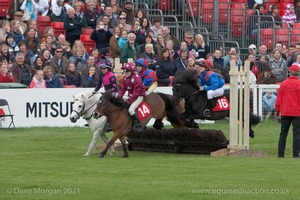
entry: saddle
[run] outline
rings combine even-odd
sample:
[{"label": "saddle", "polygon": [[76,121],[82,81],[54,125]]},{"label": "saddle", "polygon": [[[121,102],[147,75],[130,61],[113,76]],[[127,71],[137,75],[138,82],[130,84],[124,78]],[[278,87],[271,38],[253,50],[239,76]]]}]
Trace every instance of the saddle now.
[{"label": "saddle", "polygon": [[[135,112],[135,114],[136,112],[140,121],[141,121],[148,117],[148,116],[152,114],[152,112],[149,106],[146,102],[146,101],[143,100],[136,109]],[[127,108],[126,111],[127,114],[130,118],[130,115],[128,111],[128,105],[123,105],[125,104],[121,105],[126,108]]]},{"label": "saddle", "polygon": [[213,107],[212,111],[214,112],[219,111],[225,111],[230,109],[230,105],[229,100],[225,97],[227,96],[223,95],[222,96],[214,98],[213,99]]}]

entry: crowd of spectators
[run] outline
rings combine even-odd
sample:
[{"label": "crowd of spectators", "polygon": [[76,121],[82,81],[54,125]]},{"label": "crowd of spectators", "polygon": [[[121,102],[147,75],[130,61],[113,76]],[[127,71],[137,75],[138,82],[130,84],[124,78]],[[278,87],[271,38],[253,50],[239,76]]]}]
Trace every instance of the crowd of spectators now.
[{"label": "crowd of spectators", "polygon": [[[229,72],[230,60],[234,60],[238,67],[242,66],[245,60],[249,60],[251,71],[254,76],[252,83],[265,84],[280,82],[288,78],[288,69],[294,62],[300,66],[300,44],[287,46],[278,42],[274,49],[267,49],[266,45],[262,44],[257,48],[253,43],[249,47],[249,53],[244,60],[235,47],[229,48],[228,52],[221,48],[212,49],[205,41],[204,35],[186,32],[182,41],[170,33],[169,27],[161,24],[161,18],[155,17],[151,22],[143,9],[134,9],[134,3],[130,0],[120,2],[112,0],[106,2],[103,8],[98,1],[88,0],[84,3],[80,1],[75,2],[73,8],[68,0],[52,0],[50,4],[46,3],[42,0],[33,2],[30,0],[26,0],[21,7],[22,12],[18,10],[11,21],[1,20],[0,27],[0,82],[17,82],[31,87],[35,85],[49,87],[62,87],[66,85],[72,85],[76,87],[95,87],[101,74],[99,64],[104,59],[109,59],[113,62],[115,58],[119,58],[122,64],[142,58],[146,59],[149,68],[155,71],[157,77],[158,86],[168,86],[171,82],[171,78],[179,70],[195,70],[195,63],[208,59],[212,67],[222,75],[227,84],[230,80]],[[56,37],[51,26],[47,27],[43,33],[38,32],[36,20],[37,15],[49,15],[52,21],[63,21],[66,33]],[[94,29],[90,37],[96,43],[96,47],[89,55],[80,39],[82,28],[90,28]],[[270,14],[276,12],[276,5],[271,5]],[[44,79],[40,80],[41,70],[44,74]],[[256,5],[259,11],[263,10],[261,5]],[[251,33],[255,33],[255,27],[250,28]],[[45,81],[45,84],[34,84],[32,84]],[[27,13],[31,14],[28,19]]]}]

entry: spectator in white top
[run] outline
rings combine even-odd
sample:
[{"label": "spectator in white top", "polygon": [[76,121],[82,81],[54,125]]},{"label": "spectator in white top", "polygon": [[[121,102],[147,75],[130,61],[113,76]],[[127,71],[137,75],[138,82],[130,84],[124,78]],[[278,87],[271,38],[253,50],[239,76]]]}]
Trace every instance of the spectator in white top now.
[{"label": "spectator in white top", "polygon": [[154,21],[154,25],[149,28],[154,32],[153,40],[156,42],[157,41],[157,37],[160,33],[161,35],[162,30],[161,21],[159,17],[155,17],[153,23]]},{"label": "spectator in white top", "polygon": [[[39,5],[33,0],[24,0],[20,8],[20,9],[24,11],[24,14],[22,20],[25,21],[29,21],[31,19],[36,20],[38,9]],[[28,19],[27,17],[26,19],[26,15],[29,15]]]},{"label": "spectator in white top", "polygon": [[41,16],[46,16],[48,14],[50,6],[49,5],[48,0],[37,0],[37,4],[39,5],[38,10],[38,14],[39,12]]},{"label": "spectator in white top", "polygon": [[68,9],[71,8],[72,8],[72,6],[66,3],[67,4],[64,4],[64,0],[51,0],[51,8],[52,12],[51,17],[50,15],[52,21],[55,22],[65,21],[67,14],[66,14]]}]

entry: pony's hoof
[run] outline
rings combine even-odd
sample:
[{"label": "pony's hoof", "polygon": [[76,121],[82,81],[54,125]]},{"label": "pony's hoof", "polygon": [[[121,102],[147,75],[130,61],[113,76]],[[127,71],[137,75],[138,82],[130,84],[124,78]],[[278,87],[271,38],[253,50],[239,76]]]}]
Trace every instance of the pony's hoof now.
[{"label": "pony's hoof", "polygon": [[91,156],[89,155],[91,154],[87,154],[87,153],[82,156],[87,157]]},{"label": "pony's hoof", "polygon": [[104,155],[100,153],[98,156],[99,158],[103,158],[104,156]]},{"label": "pony's hoof", "polygon": [[254,138],[255,134],[254,136],[254,131],[252,130],[250,130],[249,135],[249,137]]},{"label": "pony's hoof", "polygon": [[126,155],[123,155],[122,159],[123,158],[128,158],[130,156]]}]

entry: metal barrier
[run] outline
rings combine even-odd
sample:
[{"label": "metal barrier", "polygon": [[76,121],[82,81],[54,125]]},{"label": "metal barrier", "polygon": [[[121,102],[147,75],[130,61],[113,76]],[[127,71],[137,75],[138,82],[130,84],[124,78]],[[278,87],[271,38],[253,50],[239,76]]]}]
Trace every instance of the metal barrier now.
[{"label": "metal barrier", "polygon": [[[144,8],[151,23],[154,17],[160,17],[163,25],[169,26],[172,34],[182,41],[185,32],[190,32],[193,34],[202,33],[204,28],[207,31],[204,35],[211,38],[221,34],[222,38],[222,41],[228,41],[237,43],[236,47],[242,57],[248,54],[247,49],[250,44],[255,44],[258,48],[261,44],[265,44],[269,50],[273,49],[276,42],[281,42],[286,45],[294,44],[300,42],[300,28],[291,28],[288,24],[280,22],[275,22],[273,16],[259,15],[252,15],[256,12],[252,9],[247,9],[244,3],[234,2],[229,2],[229,0],[156,0],[135,0],[135,9]],[[257,32],[258,32],[257,36],[252,36],[248,30],[249,28],[249,24],[256,20],[259,24]],[[208,43],[212,48],[216,44],[209,44],[216,41],[210,39]],[[281,23],[282,29],[275,29],[275,25]],[[269,22],[265,22],[269,16],[270,17]]]}]

